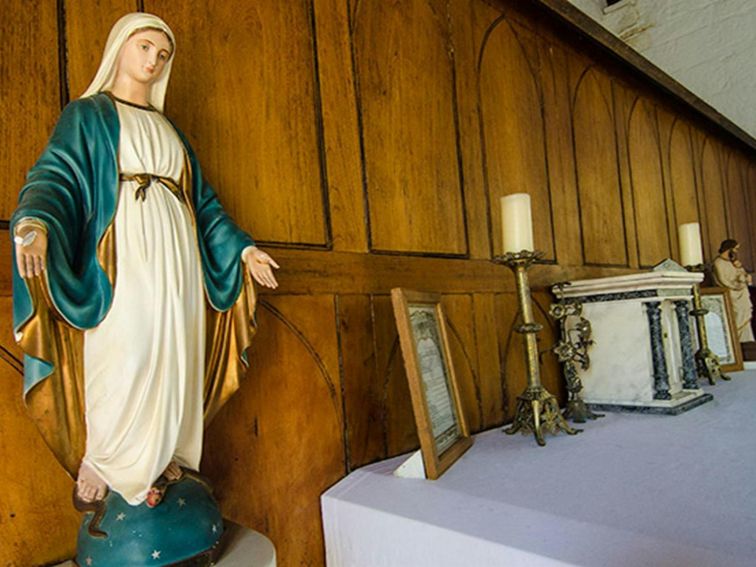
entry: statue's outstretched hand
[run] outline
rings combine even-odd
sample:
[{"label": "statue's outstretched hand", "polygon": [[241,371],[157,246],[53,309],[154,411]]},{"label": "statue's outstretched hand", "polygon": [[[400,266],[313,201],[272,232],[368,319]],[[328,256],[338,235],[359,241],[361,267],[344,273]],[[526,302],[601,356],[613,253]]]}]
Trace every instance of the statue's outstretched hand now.
[{"label": "statue's outstretched hand", "polygon": [[22,224],[16,228],[14,240],[17,266],[20,275],[25,278],[29,278],[41,275],[46,268],[46,257],[48,241],[46,231],[35,225],[26,225]]},{"label": "statue's outstretched hand", "polygon": [[278,283],[273,273],[273,268],[279,269],[279,265],[265,252],[259,249],[255,245],[246,249],[242,257],[251,275],[261,285],[274,289],[278,287]]}]

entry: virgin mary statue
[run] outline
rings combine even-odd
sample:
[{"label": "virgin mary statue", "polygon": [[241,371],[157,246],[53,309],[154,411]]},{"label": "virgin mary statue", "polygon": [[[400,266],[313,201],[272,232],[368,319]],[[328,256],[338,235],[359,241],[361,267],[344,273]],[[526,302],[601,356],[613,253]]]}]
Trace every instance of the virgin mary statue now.
[{"label": "virgin mary statue", "polygon": [[14,332],[25,354],[24,395],[28,409],[58,460],[77,481],[78,498],[85,501],[100,500],[110,488],[132,506],[144,502],[159,477],[175,478],[199,467],[204,427],[239,385],[254,327],[255,296],[251,276],[262,285],[277,287],[272,268],[277,266],[225,213],[212,188],[205,181],[194,153],[184,136],[162,112],[175,51],[175,35],[159,17],[138,12],[120,18],[110,33],[98,72],[84,94],[65,108],[45,150],[28,175],[10,224],[15,243],[14,290]]}]

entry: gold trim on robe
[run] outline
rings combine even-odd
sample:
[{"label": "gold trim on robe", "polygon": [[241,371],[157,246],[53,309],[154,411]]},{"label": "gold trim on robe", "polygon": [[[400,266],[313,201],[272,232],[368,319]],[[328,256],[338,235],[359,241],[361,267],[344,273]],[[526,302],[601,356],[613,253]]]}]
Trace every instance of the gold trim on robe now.
[{"label": "gold trim on robe", "polygon": [[256,323],[254,317],[256,302],[256,295],[251,277],[246,267],[242,264],[243,276],[243,287],[234,305],[226,312],[218,312],[207,303],[205,380],[204,393],[204,421],[206,428],[221,408],[239,388],[241,379],[247,371],[247,365],[242,356],[251,344],[251,340],[256,332]]},{"label": "gold trim on robe", "polygon": [[25,353],[53,364],[53,372],[30,390],[25,397],[25,403],[28,411],[41,433],[43,438],[63,467],[72,478],[76,477],[86,447],[86,428],[84,412],[83,347],[83,332],[70,326],[58,315],[50,300],[45,276],[25,279],[35,308],[33,314],[20,330],[19,344]]}]

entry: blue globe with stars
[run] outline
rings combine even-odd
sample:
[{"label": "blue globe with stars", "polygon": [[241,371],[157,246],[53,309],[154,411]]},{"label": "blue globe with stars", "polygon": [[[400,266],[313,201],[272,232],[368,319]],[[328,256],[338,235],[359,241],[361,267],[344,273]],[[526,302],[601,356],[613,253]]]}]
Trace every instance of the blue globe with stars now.
[{"label": "blue globe with stars", "polygon": [[100,511],[85,513],[79,530],[76,563],[81,567],[126,567],[167,566],[181,564],[197,566],[210,565],[215,558],[223,531],[223,518],[209,487],[202,478],[185,473],[181,479],[167,486],[163,500],[155,508],[149,508],[145,502],[135,507],[130,505],[119,495],[111,491],[107,496]]}]

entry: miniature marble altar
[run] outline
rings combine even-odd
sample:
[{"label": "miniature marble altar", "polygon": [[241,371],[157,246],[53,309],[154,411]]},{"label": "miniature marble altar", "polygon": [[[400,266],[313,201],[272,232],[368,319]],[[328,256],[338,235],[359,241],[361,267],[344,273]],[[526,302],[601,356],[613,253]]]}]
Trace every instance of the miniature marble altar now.
[{"label": "miniature marble altar", "polygon": [[593,408],[603,410],[626,410],[650,413],[678,414],[713,399],[698,387],[689,314],[691,308],[692,286],[701,282],[703,274],[689,273],[669,259],[652,272],[613,277],[573,281],[564,290],[564,296],[582,301],[584,316],[591,322],[595,344],[591,347],[591,368],[578,370],[583,386],[583,400]]}]

